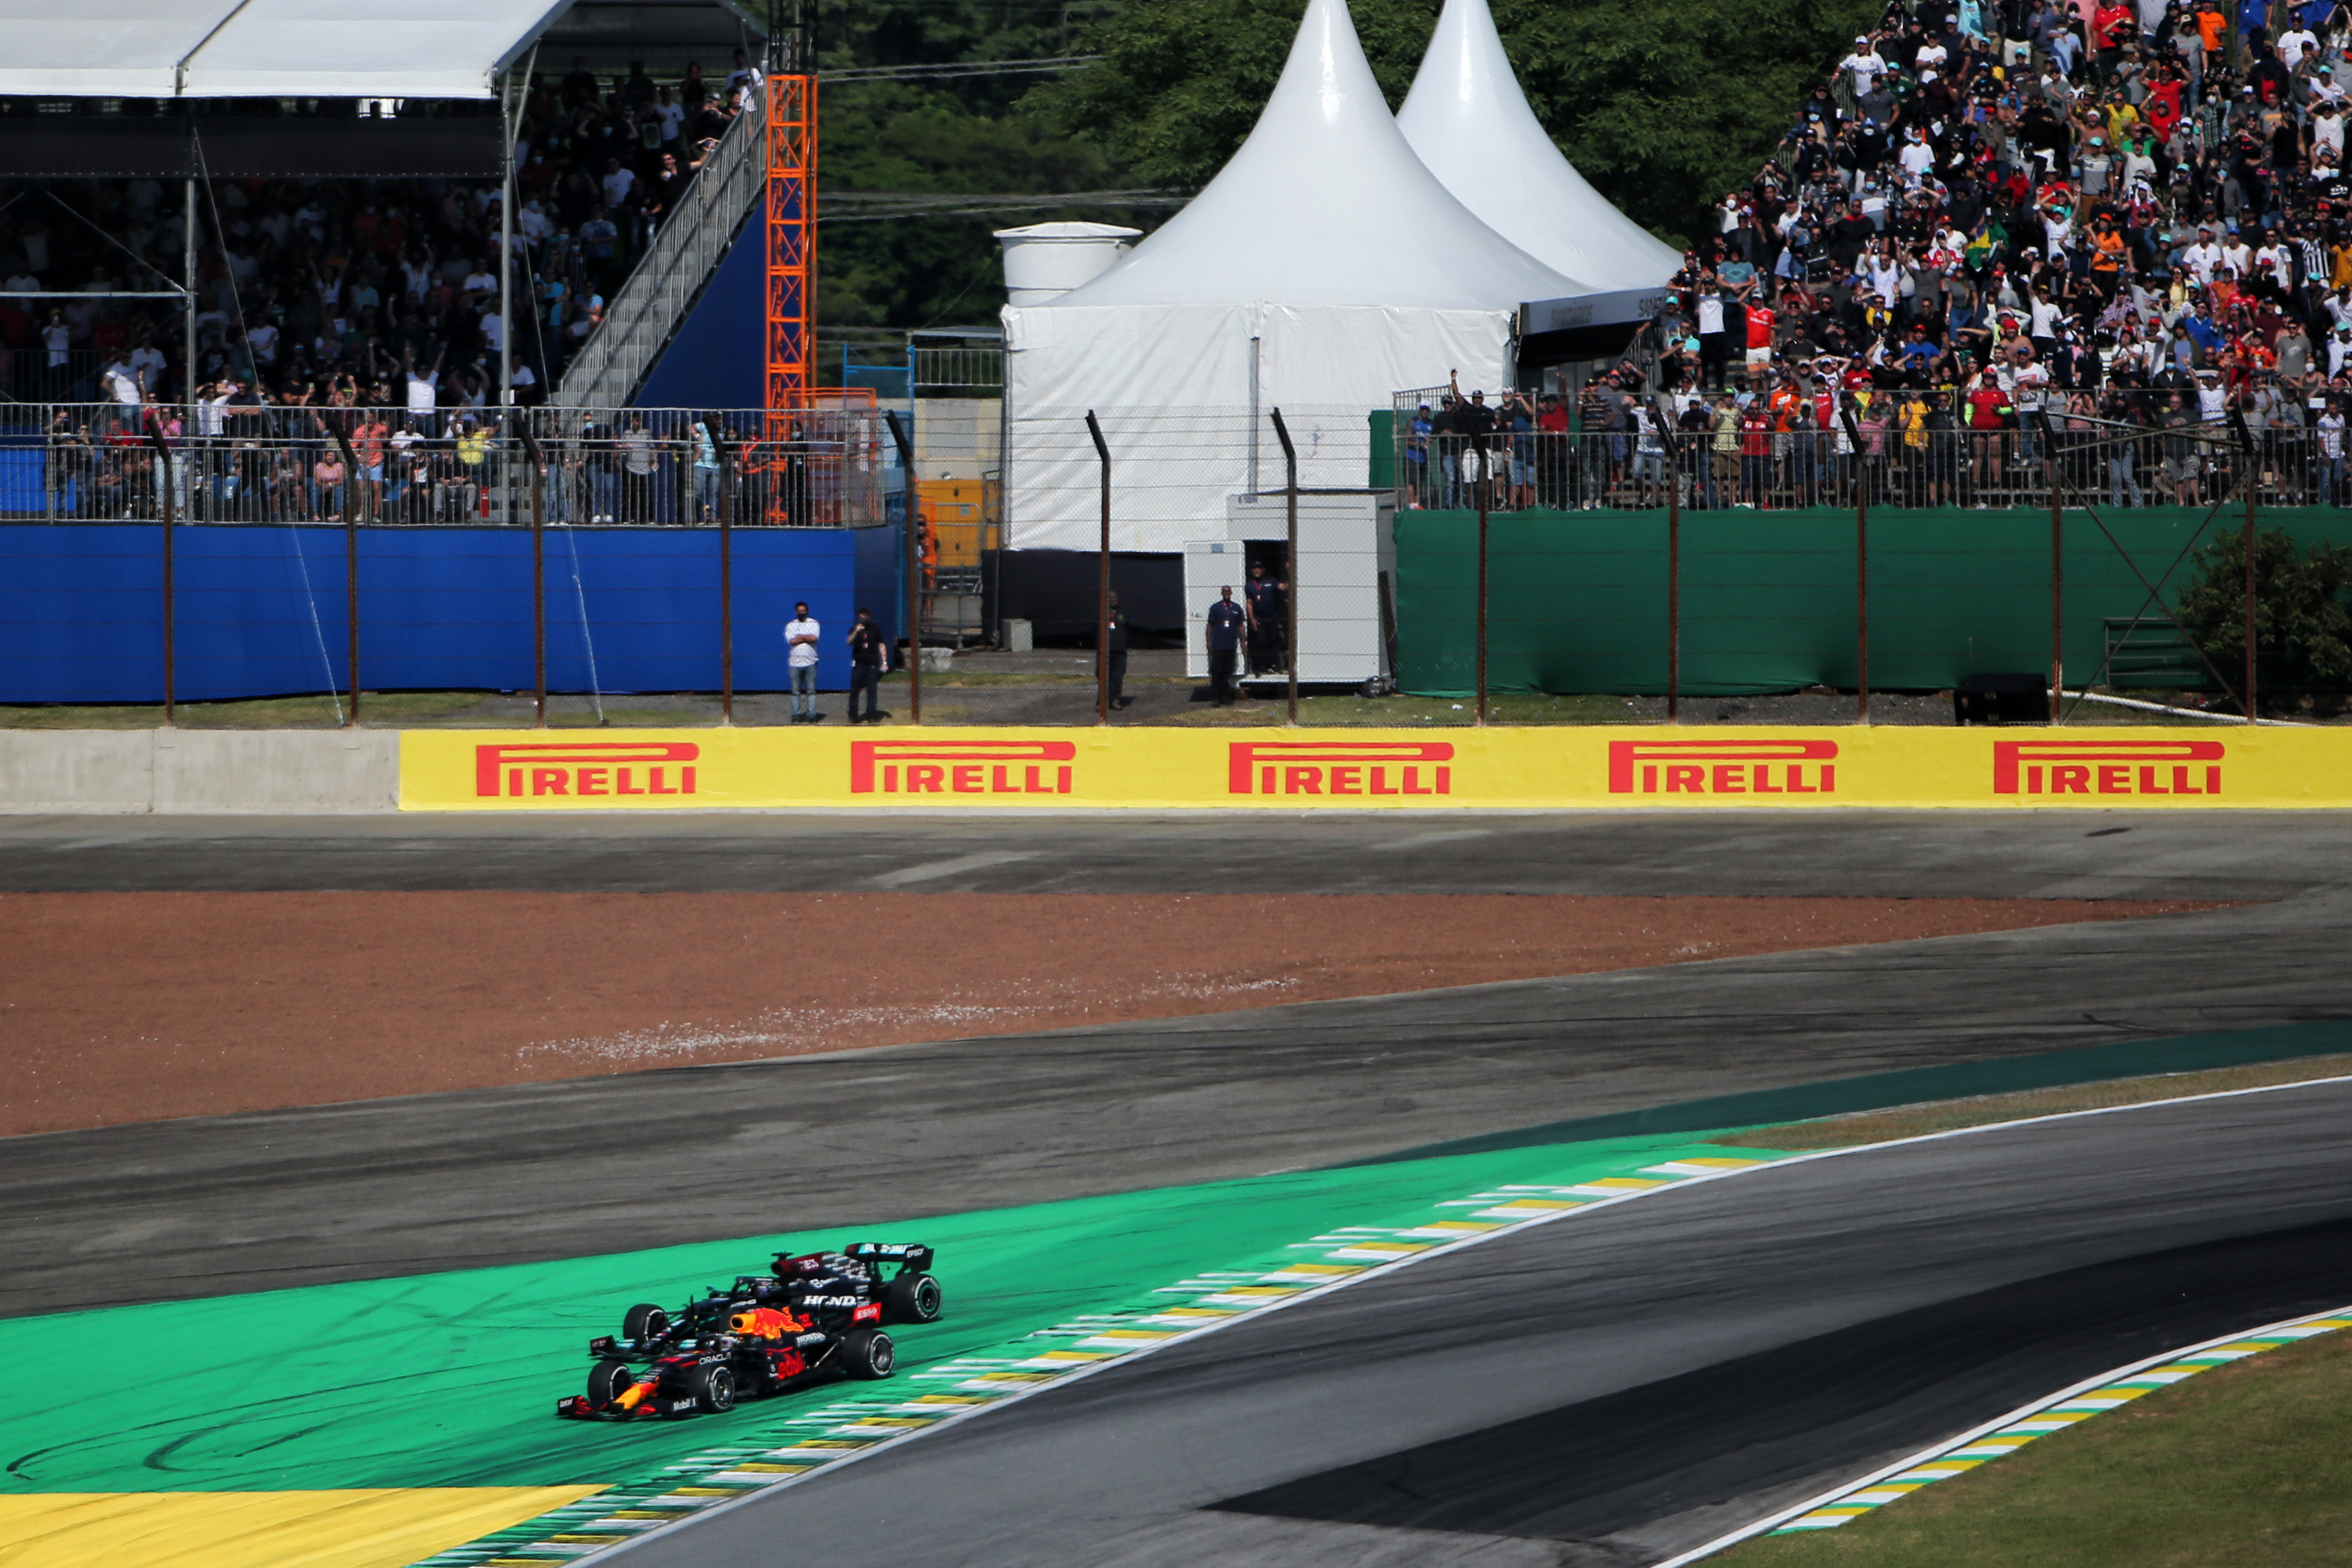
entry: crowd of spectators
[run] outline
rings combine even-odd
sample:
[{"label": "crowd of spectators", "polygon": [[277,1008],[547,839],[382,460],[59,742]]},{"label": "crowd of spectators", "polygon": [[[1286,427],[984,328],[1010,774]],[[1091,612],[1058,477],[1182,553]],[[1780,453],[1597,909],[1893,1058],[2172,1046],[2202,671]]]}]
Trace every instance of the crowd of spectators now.
[{"label": "crowd of spectators", "polygon": [[[500,349],[509,329],[500,310],[501,190],[498,180],[219,179],[195,187],[199,254],[196,365],[184,365],[184,314],[179,300],[103,298],[104,294],[177,287],[183,277],[186,214],[181,181],[140,179],[0,183],[0,290],[20,291],[0,299],[0,395],[15,401],[113,405],[116,409],[212,402],[268,409],[383,408],[425,438],[447,439],[455,411],[498,403]],[[602,82],[579,61],[561,78],[533,75],[516,143],[513,364],[518,402],[539,402],[598,323],[610,298],[735,117],[756,104],[761,73],[738,51],[733,70],[715,79],[690,63],[677,80],[656,82],[639,67]],[[77,292],[88,299],[26,299],[23,291]],[[100,426],[123,421],[100,410]]]},{"label": "crowd of spectators", "polygon": [[1895,1],[1795,110],[1777,155],[1719,204],[1719,230],[1690,252],[1674,281],[1656,384],[1672,396],[1664,413],[1603,382],[1598,427],[1627,441],[1621,483],[1665,417],[1696,438],[1699,503],[1799,505],[1853,471],[1917,504],[1991,503],[2056,456],[2116,505],[2209,500],[2231,481],[2241,420],[2269,467],[2294,454],[2299,495],[2343,503],[2345,414],[2352,405],[2352,179],[2345,160],[2352,13],[2338,0],[1944,0]]}]

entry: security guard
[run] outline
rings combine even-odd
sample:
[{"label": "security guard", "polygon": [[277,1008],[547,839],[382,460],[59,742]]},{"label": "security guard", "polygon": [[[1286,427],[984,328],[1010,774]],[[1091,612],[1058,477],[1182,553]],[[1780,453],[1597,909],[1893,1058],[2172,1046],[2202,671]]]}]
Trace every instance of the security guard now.
[{"label": "security guard", "polygon": [[1218,706],[1231,705],[1234,700],[1234,673],[1247,619],[1244,607],[1234,602],[1231,585],[1221,587],[1221,600],[1209,607],[1206,618],[1206,645],[1213,699]]}]

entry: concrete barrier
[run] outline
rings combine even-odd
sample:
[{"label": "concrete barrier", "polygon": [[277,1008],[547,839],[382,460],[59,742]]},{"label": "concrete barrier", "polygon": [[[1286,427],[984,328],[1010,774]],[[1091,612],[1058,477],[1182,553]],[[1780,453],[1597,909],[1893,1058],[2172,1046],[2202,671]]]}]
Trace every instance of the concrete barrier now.
[{"label": "concrete barrier", "polygon": [[157,730],[131,731],[0,731],[0,813],[185,813],[192,814],[390,812],[398,808],[399,734],[392,731],[205,731]]}]

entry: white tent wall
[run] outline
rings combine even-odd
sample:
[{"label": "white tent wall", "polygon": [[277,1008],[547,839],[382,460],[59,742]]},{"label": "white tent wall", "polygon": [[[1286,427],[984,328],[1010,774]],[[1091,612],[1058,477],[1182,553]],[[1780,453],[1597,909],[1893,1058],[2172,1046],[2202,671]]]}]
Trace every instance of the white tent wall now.
[{"label": "white tent wall", "polygon": [[1259,412],[1257,485],[1280,484],[1280,455],[1262,416],[1279,405],[1301,447],[1301,483],[1320,488],[1366,484],[1370,411],[1390,407],[1396,388],[1430,384],[1458,370],[1466,387],[1505,384],[1517,305],[1591,291],[1496,234],[1440,183],[1403,140],[1365,59],[1344,0],[1310,0],[1281,76],[1248,141],[1184,210],[1094,280],[1047,304],[1004,308],[1010,442],[1004,480],[1010,547],[1094,549],[1100,516],[1094,454],[1079,423],[1089,407],[1132,439],[1113,438],[1115,549],[1172,552],[1191,539],[1223,537],[1226,497],[1248,490],[1252,409]]},{"label": "white tent wall", "polygon": [[1448,0],[1396,123],[1421,160],[1468,209],[1521,249],[1602,291],[1654,288],[1665,282],[1680,266],[1680,255],[1614,207],[1564,157],[1527,103],[1486,0]]},{"label": "white tent wall", "polygon": [[[1220,537],[1229,496],[1281,488],[1285,469],[1269,411],[1279,406],[1297,450],[1303,488],[1361,488],[1369,479],[1370,411],[1389,408],[1396,388],[1436,383],[1458,370],[1465,390],[1507,384],[1513,318],[1509,311],[1326,306],[1177,306],[1118,308],[1053,306],[1005,309],[1010,448],[1004,479],[1008,546],[1094,550],[1100,540],[1099,463],[1083,421],[1091,407],[1100,419],[1113,458],[1113,549],[1167,553],[1197,538]],[[1253,479],[1252,364],[1255,362],[1255,471]]]}]

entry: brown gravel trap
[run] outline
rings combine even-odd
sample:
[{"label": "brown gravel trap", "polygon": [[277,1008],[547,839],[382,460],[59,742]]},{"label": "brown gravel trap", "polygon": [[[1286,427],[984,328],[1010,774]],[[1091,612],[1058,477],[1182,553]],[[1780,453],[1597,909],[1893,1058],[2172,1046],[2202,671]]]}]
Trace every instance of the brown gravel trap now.
[{"label": "brown gravel trap", "polygon": [[0,894],[0,1135],[939,1039],[974,1037],[1779,952],[2133,917],[2210,907],[2174,901],[1370,895],[1323,896],[1028,894],[574,894],[502,892],[227,893]]}]

